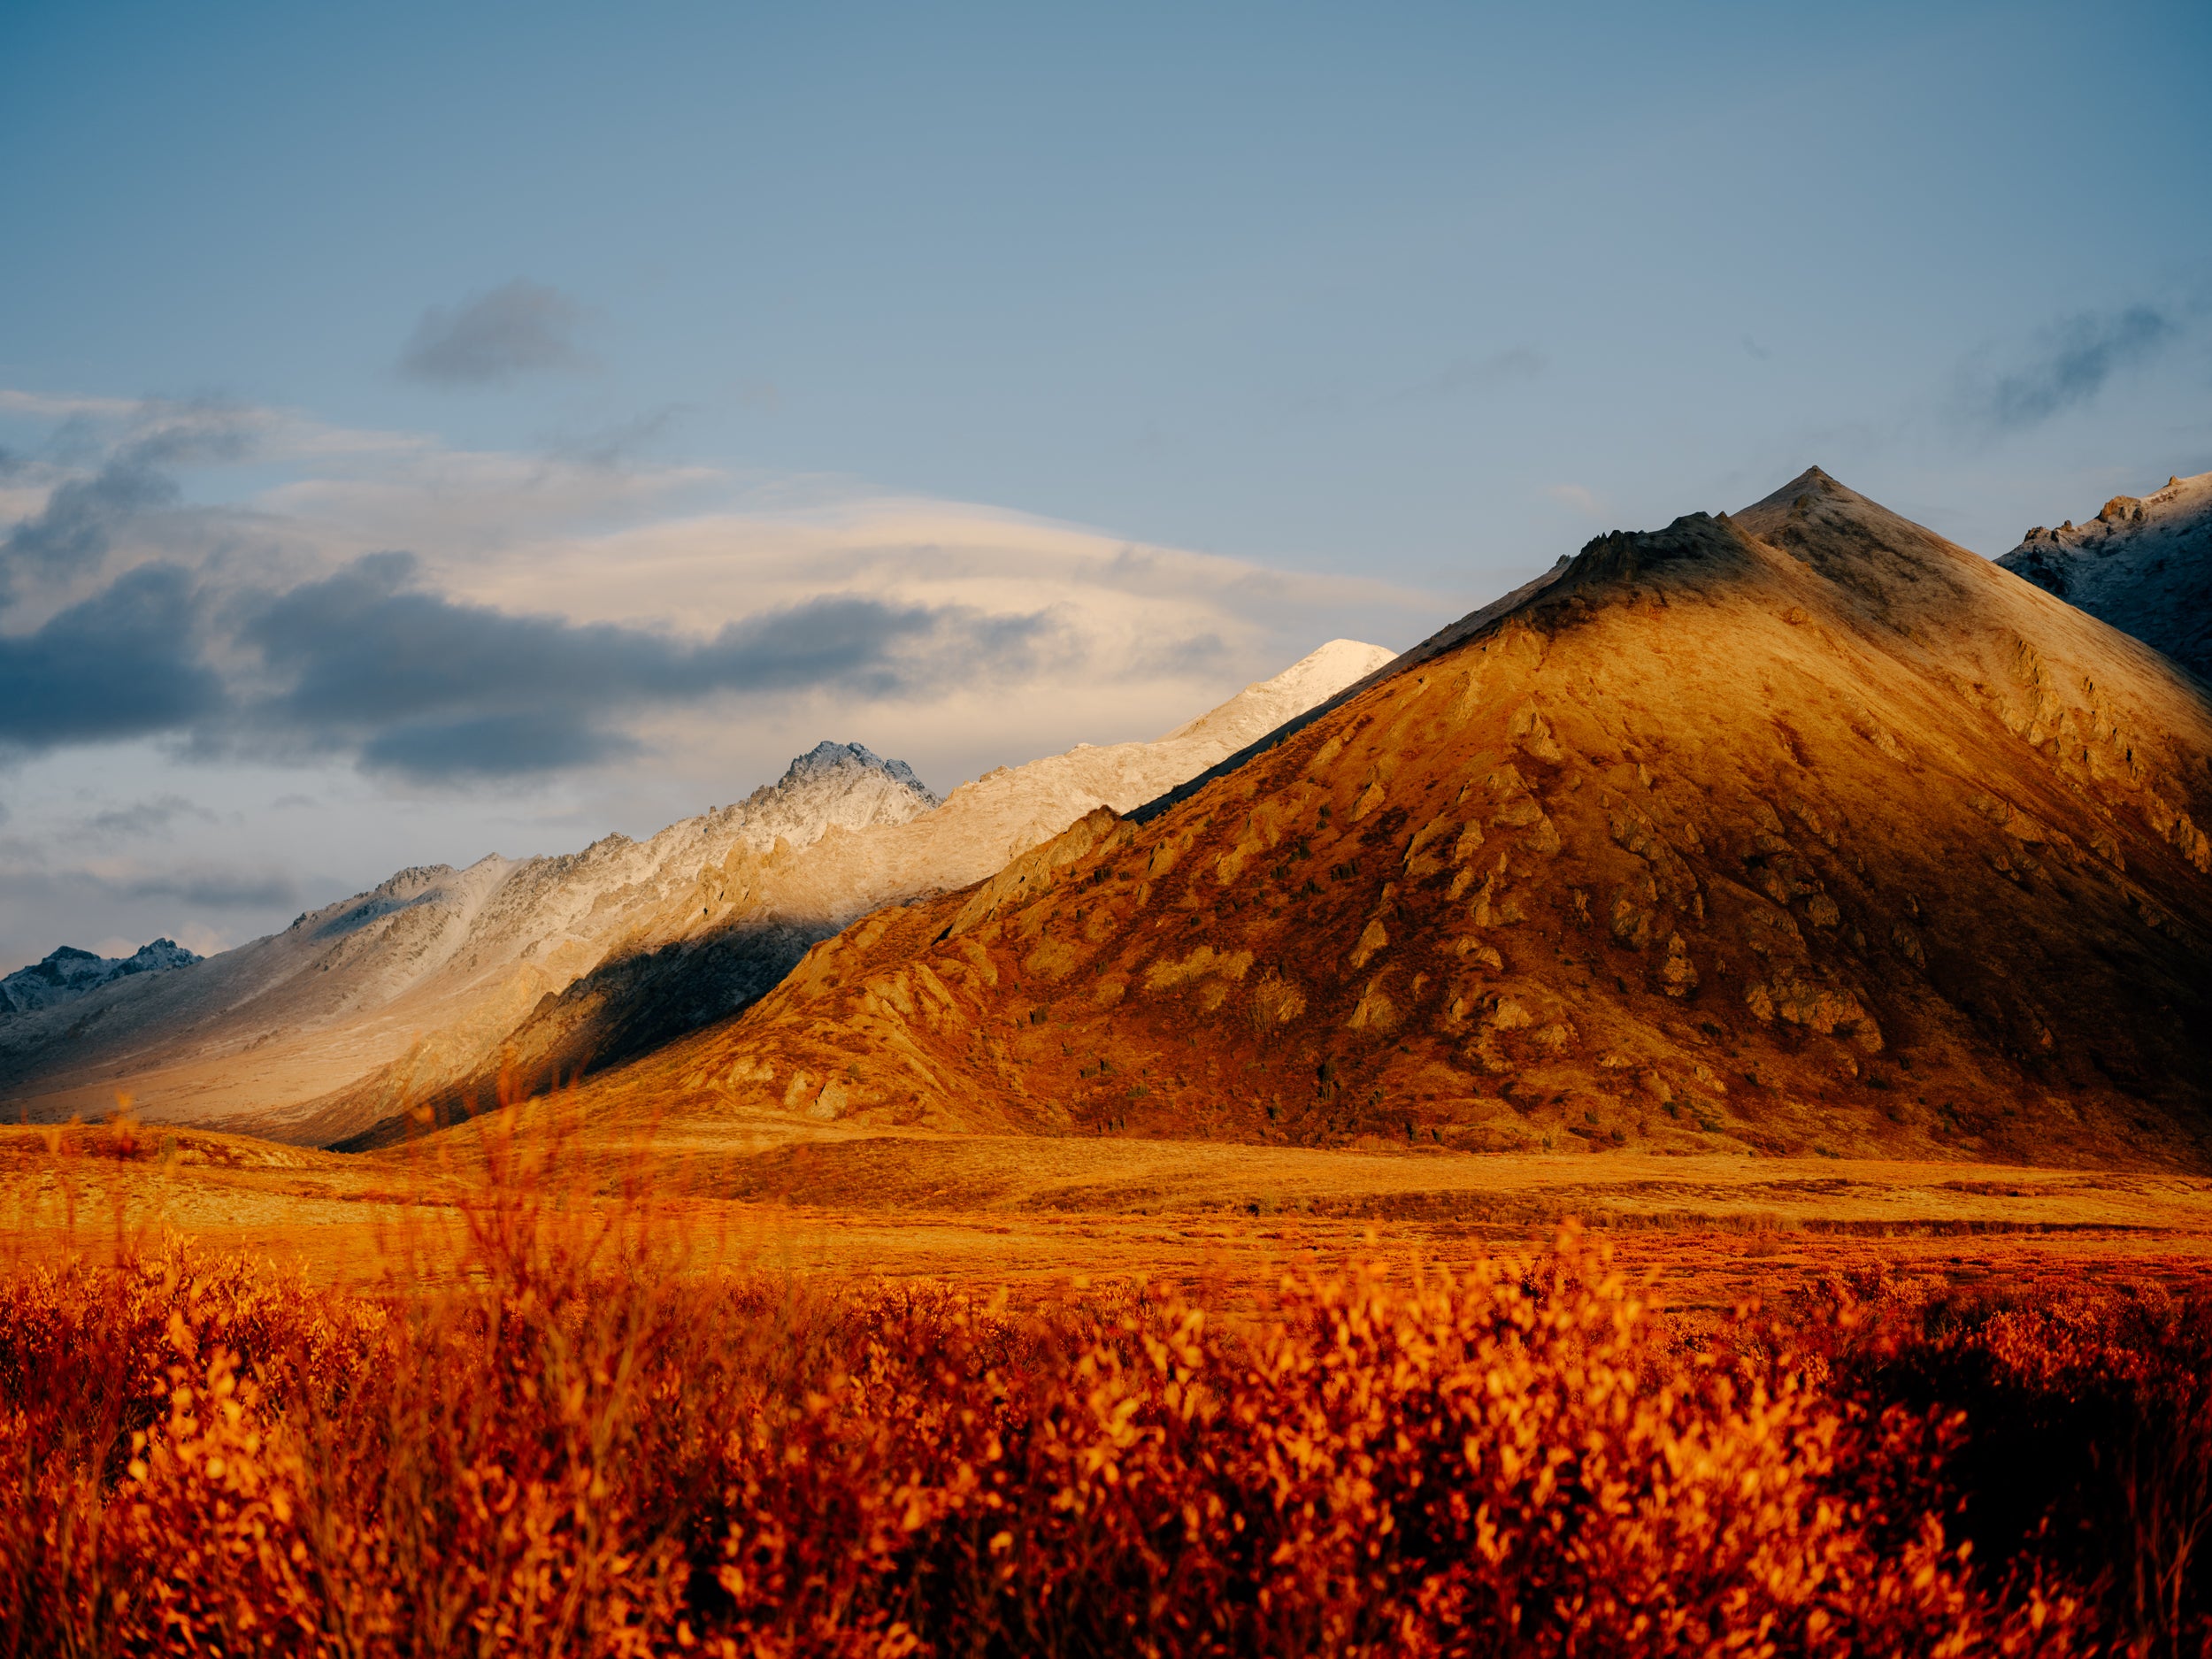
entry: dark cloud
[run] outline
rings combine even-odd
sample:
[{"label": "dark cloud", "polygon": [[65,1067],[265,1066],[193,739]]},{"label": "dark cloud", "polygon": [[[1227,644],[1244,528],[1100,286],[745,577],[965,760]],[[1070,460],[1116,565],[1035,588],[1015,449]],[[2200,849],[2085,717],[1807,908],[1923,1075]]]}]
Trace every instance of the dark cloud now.
[{"label": "dark cloud", "polygon": [[425,311],[403,351],[398,368],[407,378],[443,386],[501,385],[528,374],[581,366],[586,361],[572,340],[582,314],[573,302],[555,289],[519,278],[449,309],[434,306]]},{"label": "dark cloud", "polygon": [[217,815],[198,803],[175,794],[166,794],[125,806],[105,810],[83,819],[77,831],[81,835],[104,841],[138,839],[159,833],[180,819],[188,818],[209,823],[219,822]]},{"label": "dark cloud", "polygon": [[134,454],[116,456],[90,478],[67,480],[51,491],[41,511],[18,523],[0,545],[0,597],[5,596],[9,574],[26,566],[53,575],[96,565],[110,549],[113,530],[133,515],[171,503],[180,493],[176,482],[165,472]]},{"label": "dark cloud", "polygon": [[[463,603],[422,587],[412,555],[388,552],[359,558],[332,575],[282,590],[230,588],[167,562],[137,565],[26,634],[0,634],[0,756],[157,735],[186,739],[196,752],[349,757],[366,769],[434,780],[542,772],[614,759],[641,748],[631,728],[652,710],[725,695],[820,691],[879,700],[1030,667],[1053,628],[1046,616],[992,617],[969,609],[834,595],[747,618],[702,641],[614,624],[581,624]],[[222,409],[147,404],[124,437],[78,458],[82,468],[0,545],[0,603],[9,569],[91,577],[123,523],[178,500],[169,465],[244,448],[245,424]],[[96,833],[131,833],[120,819]]]},{"label": "dark cloud", "polygon": [[174,565],[155,565],[133,570],[98,594],[58,613],[29,635],[0,637],[0,749],[43,749],[68,743],[106,741],[178,730],[218,714],[228,700],[221,679],[202,658],[200,607],[189,573]]},{"label": "dark cloud", "polygon": [[2116,373],[2147,361],[2182,330],[2168,312],[2147,305],[2134,305],[2116,312],[2076,314],[2045,333],[2030,361],[2006,373],[1972,378],[1967,391],[1967,405],[1978,424],[2001,430],[2024,430],[2092,400]]},{"label": "dark cloud", "polygon": [[403,725],[376,733],[360,746],[361,764],[371,771],[388,771],[420,779],[516,776],[592,764],[634,752],[641,746],[626,735],[604,729],[577,711],[539,710],[437,722]]},{"label": "dark cloud", "polygon": [[[732,624],[703,643],[609,624],[580,625],[465,603],[413,586],[416,561],[403,553],[367,556],[323,580],[211,605],[175,565],[141,566],[25,637],[0,637],[0,747],[22,750],[167,733],[189,735],[204,749],[350,753],[363,766],[432,780],[537,772],[604,761],[638,749],[623,723],[644,711],[726,694],[772,694],[818,689],[887,698],[1028,664],[1049,626],[1045,620],[847,597],[826,598]],[[211,664],[242,654],[258,667],[234,687]]]},{"label": "dark cloud", "polygon": [[167,900],[205,910],[290,909],[300,902],[299,887],[289,876],[280,873],[209,868],[193,868],[157,872],[119,880],[93,879],[120,897],[132,900]]},{"label": "dark cloud", "polygon": [[588,764],[635,749],[617,722],[641,709],[729,693],[830,688],[878,697],[900,695],[956,675],[1006,666],[1029,651],[1044,626],[1039,618],[991,618],[968,612],[846,597],[823,599],[726,626],[713,640],[697,644],[634,628],[506,613],[413,588],[414,561],[404,554],[378,554],[268,601],[241,632],[283,688],[244,713],[252,725],[354,748],[365,765],[428,778],[510,774]]}]

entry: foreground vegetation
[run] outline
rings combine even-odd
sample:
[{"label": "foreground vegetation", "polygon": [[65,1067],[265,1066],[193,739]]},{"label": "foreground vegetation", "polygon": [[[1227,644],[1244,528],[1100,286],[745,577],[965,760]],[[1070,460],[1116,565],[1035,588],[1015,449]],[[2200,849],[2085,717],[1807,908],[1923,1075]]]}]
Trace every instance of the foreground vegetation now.
[{"label": "foreground vegetation", "polygon": [[1293,1277],[1271,1292],[1075,1293],[1022,1309],[910,1286],[833,1290],[782,1278],[684,1271],[679,1248],[645,1209],[576,1202],[511,1178],[471,1210],[464,1271],[371,1295],[324,1290],[265,1263],[166,1243],[18,1271],[0,1291],[0,1641],[7,1653],[503,1654],[2016,1654],[2201,1652],[2211,1627],[2198,1542],[2212,1509],[2212,1325],[2193,1304],[2110,1290],[2016,1308],[1878,1277],[1835,1286],[1818,1306],[1686,1326],[1647,1310],[1601,1256],[1576,1246],[1448,1272],[1381,1260]]}]

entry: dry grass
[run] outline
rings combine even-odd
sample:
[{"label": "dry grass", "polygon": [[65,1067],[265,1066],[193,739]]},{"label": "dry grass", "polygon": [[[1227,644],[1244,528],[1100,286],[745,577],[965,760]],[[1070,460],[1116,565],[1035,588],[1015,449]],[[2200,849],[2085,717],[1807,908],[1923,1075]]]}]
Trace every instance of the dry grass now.
[{"label": "dry grass", "polygon": [[1073,1279],[1271,1280],[1288,1266],[1340,1262],[1372,1243],[1449,1264],[1541,1238],[1571,1217],[1614,1239],[1623,1261],[1666,1286],[1670,1302],[1713,1307],[1839,1267],[1905,1261],[1967,1283],[1994,1275],[2013,1283],[2096,1261],[2128,1278],[2184,1285],[2212,1260],[2212,1181],[2177,1175],[1824,1159],[1412,1154],[1164,1141],[898,1134],[689,1116],[630,1133],[577,1122],[557,1100],[539,1102],[384,1154],[349,1157],[175,1128],[0,1130],[0,1242],[35,1255],[75,1241],[179,1231],[217,1247],[298,1259],[318,1279],[375,1280],[395,1250],[449,1258],[465,1246],[465,1212],[509,1133],[544,1136],[559,1148],[565,1183],[605,1197],[646,1185],[664,1216],[680,1218],[695,1252],[720,1264],[845,1277],[858,1272],[1041,1287]]}]

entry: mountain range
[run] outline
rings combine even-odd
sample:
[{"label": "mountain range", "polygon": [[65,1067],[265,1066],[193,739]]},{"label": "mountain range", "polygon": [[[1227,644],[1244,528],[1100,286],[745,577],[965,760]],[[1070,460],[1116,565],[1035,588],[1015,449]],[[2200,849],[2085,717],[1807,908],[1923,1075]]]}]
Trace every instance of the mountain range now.
[{"label": "mountain range", "polygon": [[1816,467],[1739,513],[1691,514],[1656,532],[1604,535],[1525,588],[1455,625],[1183,792],[1127,816],[1100,809],[973,887],[874,912],[820,945],[749,1010],[586,1083],[575,1102],[590,1121],[836,1125],[854,1158],[883,1136],[970,1133],[1225,1139],[1305,1145],[1901,1156],[2206,1167],[2212,1148],[2212,708],[2203,682],[2139,639],[1859,495]]},{"label": "mountain range", "polygon": [[204,958],[165,937],[151,941],[127,956],[104,958],[91,951],[67,946],[58,948],[41,961],[0,978],[0,1017],[56,1007],[130,976],[165,972],[199,962]]},{"label": "mountain range", "polygon": [[2207,1166],[2212,1148],[2212,706],[2204,676],[2212,474],[2181,480],[1986,562],[1812,469],[1750,507],[1606,536],[1400,656],[1340,640],[1155,742],[1087,748],[989,774],[940,800],[903,764],[826,741],[750,797],[634,842],[612,835],[572,856],[407,870],[272,937],[201,962],[162,941],[120,963],[66,950],[4,981],[0,1102],[36,1120],[95,1114],[127,1094],[144,1116],[358,1151],[560,1086],[596,1125],[754,1125],[772,1143],[813,1137],[854,1158],[910,1136],[1153,1137],[1379,1148],[1700,1151]]},{"label": "mountain range", "polygon": [[35,1122],[102,1115],[127,1095],[140,1115],[322,1144],[395,1133],[409,1110],[452,1116],[650,1048],[741,1007],[772,987],[811,945],[878,907],[973,883],[1094,810],[1125,810],[1194,776],[1389,659],[1381,649],[1340,640],[1155,741],[1088,747],[984,776],[940,802],[907,767],[855,744],[823,743],[742,802],[675,824],[643,843],[613,834],[573,855],[404,869],[368,892],[304,914],[282,933],[158,975],[110,976],[63,1005],[36,1007],[0,1022],[0,1105]]}]

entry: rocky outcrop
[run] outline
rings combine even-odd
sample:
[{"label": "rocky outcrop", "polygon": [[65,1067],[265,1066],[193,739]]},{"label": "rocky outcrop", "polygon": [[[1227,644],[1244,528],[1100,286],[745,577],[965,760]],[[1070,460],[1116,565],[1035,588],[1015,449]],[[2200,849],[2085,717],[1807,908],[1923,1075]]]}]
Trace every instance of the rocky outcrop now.
[{"label": "rocky outcrop", "polygon": [[2212,682],[2212,472],[2187,478],[2171,477],[2164,488],[2146,497],[2114,496],[2089,522],[2031,528],[2017,547],[1995,561],[2001,566],[2154,648],[2201,679]]}]

